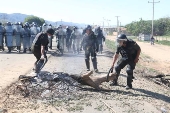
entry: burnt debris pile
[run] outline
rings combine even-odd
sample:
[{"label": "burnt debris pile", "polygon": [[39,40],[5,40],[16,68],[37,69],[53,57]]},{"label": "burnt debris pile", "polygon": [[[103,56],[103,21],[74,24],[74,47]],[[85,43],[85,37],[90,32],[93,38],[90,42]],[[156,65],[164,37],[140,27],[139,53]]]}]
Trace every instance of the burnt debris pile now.
[{"label": "burnt debris pile", "polygon": [[42,98],[40,99],[49,98],[54,98],[63,99],[61,98],[68,99],[75,98],[76,95],[80,95],[81,92],[79,90],[81,89],[81,85],[75,80],[68,75],[67,73],[57,72],[52,73],[46,72],[42,73],[38,74],[40,75],[33,77],[20,75],[18,83],[19,82],[16,88],[19,90],[20,94],[21,94],[25,97],[31,97],[37,99]]}]

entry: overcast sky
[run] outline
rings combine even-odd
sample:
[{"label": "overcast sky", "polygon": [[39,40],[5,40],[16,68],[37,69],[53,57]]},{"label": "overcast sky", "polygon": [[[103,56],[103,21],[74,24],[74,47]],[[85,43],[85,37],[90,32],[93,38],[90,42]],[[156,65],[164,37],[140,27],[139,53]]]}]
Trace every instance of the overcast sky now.
[{"label": "overcast sky", "polygon": [[[101,25],[104,17],[105,21],[105,25],[109,23],[111,25],[116,25],[116,17],[114,16],[120,16],[119,19],[122,25],[124,25],[133,21],[138,21],[140,17],[146,20],[152,19],[152,4],[147,2],[149,1],[147,0],[1,0],[0,12],[3,13],[15,13],[30,14],[44,18],[46,20],[55,21],[59,21],[62,19],[63,21],[76,22],[78,23],[95,24]],[[160,3],[155,3],[155,19],[159,19],[158,18],[170,16],[170,11],[168,10],[170,6],[170,0],[160,0]],[[106,21],[106,20],[110,20],[111,21]],[[154,0],[150,0],[151,2]],[[155,0],[155,2],[159,1]]]}]

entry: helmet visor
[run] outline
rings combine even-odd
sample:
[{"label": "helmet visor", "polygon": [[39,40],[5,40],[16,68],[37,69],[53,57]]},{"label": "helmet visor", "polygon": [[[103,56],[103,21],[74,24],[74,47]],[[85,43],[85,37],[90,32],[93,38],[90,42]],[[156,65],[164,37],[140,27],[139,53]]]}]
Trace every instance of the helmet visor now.
[{"label": "helmet visor", "polygon": [[118,39],[117,37],[116,42],[117,47],[118,46],[122,46],[125,41],[127,41],[127,39]]}]

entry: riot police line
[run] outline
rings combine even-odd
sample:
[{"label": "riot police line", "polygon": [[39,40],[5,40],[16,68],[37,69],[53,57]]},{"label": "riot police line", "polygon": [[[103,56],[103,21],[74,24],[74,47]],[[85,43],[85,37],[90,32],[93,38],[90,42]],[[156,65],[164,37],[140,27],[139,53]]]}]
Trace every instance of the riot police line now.
[{"label": "riot police line", "polygon": [[[7,50],[8,53],[15,52],[15,51],[18,53],[24,52],[23,53],[31,52],[31,46],[34,39],[36,35],[40,32],[47,32],[45,31],[49,28],[51,28],[53,27],[50,23],[49,25],[45,23],[41,26],[40,27],[34,22],[33,22],[30,24],[27,22],[23,24],[21,22],[17,22],[13,24],[10,22],[5,23],[5,25],[2,25],[1,21],[0,23],[0,52],[3,51]],[[52,46],[57,46],[57,48],[63,55],[64,49],[65,47],[67,51],[71,51],[74,53],[79,53],[82,47],[81,46],[81,42],[83,35],[84,35],[83,30],[79,29],[76,26],[72,27],[67,26],[66,28],[62,28],[64,27],[60,25],[59,27],[55,28],[54,28],[55,32],[54,36],[56,37],[56,45],[52,45],[52,43],[53,37],[48,37],[49,41],[49,46],[48,44],[49,49],[52,49]],[[97,31],[100,29],[97,29],[93,32],[95,32],[96,36],[101,34]]]}]

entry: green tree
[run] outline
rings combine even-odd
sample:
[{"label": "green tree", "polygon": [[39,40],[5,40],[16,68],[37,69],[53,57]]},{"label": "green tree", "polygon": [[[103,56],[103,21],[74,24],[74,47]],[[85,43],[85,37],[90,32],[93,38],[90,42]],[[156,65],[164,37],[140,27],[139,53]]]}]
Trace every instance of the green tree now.
[{"label": "green tree", "polygon": [[45,24],[45,20],[42,18],[40,18],[36,16],[27,16],[24,21],[24,23],[27,22],[31,24],[33,22],[37,23],[38,26],[42,26],[43,24],[44,22]]}]

